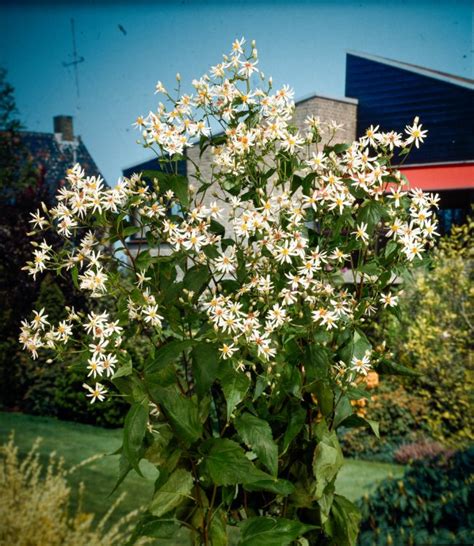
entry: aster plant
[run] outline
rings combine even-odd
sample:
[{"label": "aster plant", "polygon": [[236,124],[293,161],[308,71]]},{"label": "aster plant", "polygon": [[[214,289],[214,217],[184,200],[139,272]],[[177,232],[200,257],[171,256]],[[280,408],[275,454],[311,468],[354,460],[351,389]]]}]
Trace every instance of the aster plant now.
[{"label": "aster plant", "polygon": [[[403,368],[390,360],[385,346],[373,347],[368,335],[370,322],[382,306],[396,313],[398,277],[422,262],[436,232],[436,196],[406,189],[407,179],[392,166],[426,137],[418,119],[401,134],[370,127],[364,137],[350,144],[333,144],[340,127],[308,116],[305,133],[292,126],[293,92],[287,85],[276,91],[260,71],[255,46],[245,49],[244,40],[237,40],[230,54],[194,84],[194,94],[181,94],[179,76],[176,94],[168,92],[160,82],[155,90],[165,98],[156,111],[137,119],[144,146],[155,151],[162,168],[120,180],[111,190],[100,179],[88,176],[78,164],[70,170],[55,207],[37,212],[32,220],[34,230],[56,230],[64,239],[64,247],[56,253],[45,242],[34,248],[34,258],[26,267],[33,276],[47,269],[72,276],[77,288],[97,299],[97,310],[85,316],[71,309],[67,320],[50,325],[45,310],[35,312],[32,320],[24,322],[20,340],[34,357],[42,349],[55,350],[63,359],[71,349],[83,355],[86,393],[94,404],[109,395],[122,396],[131,404],[124,426],[119,483],[131,470],[141,473],[140,461],[145,458],[159,469],[154,495],[134,536],[173,537],[185,527],[193,544],[256,546],[320,544],[354,545],[360,520],[356,506],[335,491],[335,480],[344,462],[336,431],[340,427],[369,427],[377,436],[378,425],[356,414],[353,402],[370,397],[364,379],[369,372],[403,373]],[[192,145],[211,160],[210,173],[195,163],[193,181],[177,174],[176,163]],[[136,366],[122,346],[137,335],[148,336],[149,349],[144,368]],[[133,251],[126,240],[135,235],[147,243]],[[102,249],[113,244],[112,257]],[[105,296],[109,306],[100,307]]]}]

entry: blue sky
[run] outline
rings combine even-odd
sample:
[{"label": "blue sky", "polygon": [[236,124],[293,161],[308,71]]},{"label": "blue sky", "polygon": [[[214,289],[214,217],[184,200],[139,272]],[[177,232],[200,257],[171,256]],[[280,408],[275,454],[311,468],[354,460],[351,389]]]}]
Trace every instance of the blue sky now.
[{"label": "blue sky", "polygon": [[[123,168],[151,156],[135,142],[138,135],[131,125],[137,116],[155,107],[154,86],[158,78],[171,87],[177,70],[182,74],[183,89],[190,89],[189,83],[219,61],[237,36],[257,40],[261,67],[267,75],[272,75],[276,84],[289,83],[295,90],[296,98],[315,92],[332,96],[344,96],[345,54],[348,49],[384,56],[472,78],[472,6],[470,1],[331,1],[279,1],[148,2],[142,1],[117,3],[73,2],[2,4],[0,20],[0,64],[8,69],[10,82],[16,87],[16,98],[23,123],[29,130],[51,132],[53,115],[61,114],[74,115],[75,133],[80,134],[108,182],[113,184]],[[86,60],[78,66],[80,94],[78,101],[72,69],[62,66],[72,57],[71,18],[75,20],[78,53]]]}]

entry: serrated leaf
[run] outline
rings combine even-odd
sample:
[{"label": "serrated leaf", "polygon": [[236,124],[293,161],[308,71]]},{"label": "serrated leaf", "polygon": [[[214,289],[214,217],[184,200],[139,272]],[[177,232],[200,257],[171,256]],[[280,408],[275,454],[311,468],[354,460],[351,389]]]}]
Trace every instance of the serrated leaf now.
[{"label": "serrated leaf", "polygon": [[335,544],[339,546],[355,546],[357,539],[361,517],[359,510],[354,504],[344,497],[340,495],[335,495],[332,505],[330,517],[324,525],[324,530],[329,536],[333,538]]},{"label": "serrated leaf", "polygon": [[335,414],[333,424],[333,428],[338,428],[345,419],[353,414],[353,407],[350,400],[347,396],[341,396],[336,406],[335,410]]},{"label": "serrated leaf", "polygon": [[178,468],[170,475],[166,481],[155,493],[149,507],[150,513],[158,517],[163,516],[181,504],[184,500],[190,496],[193,486],[193,478],[190,472],[182,468]]},{"label": "serrated leaf", "polygon": [[385,213],[384,207],[379,203],[375,201],[371,200],[366,200],[361,206],[358,213],[357,218],[357,224],[366,223],[368,226],[368,232],[370,233],[380,220]]},{"label": "serrated leaf", "polygon": [[210,537],[212,546],[228,546],[227,525],[227,519],[225,513],[222,509],[217,509],[219,510],[214,511],[210,523]]},{"label": "serrated leaf", "polygon": [[295,520],[291,520],[282,518],[260,517],[253,517],[245,520],[238,525],[241,531],[241,537],[238,546],[287,546],[304,534],[309,531],[318,528],[312,525],[307,525]]},{"label": "serrated leaf", "polygon": [[123,365],[119,367],[112,377],[112,381],[118,378],[127,376],[132,374],[133,370],[132,363],[131,359],[128,359]]},{"label": "serrated leaf", "polygon": [[204,458],[205,469],[214,484],[219,485],[232,485],[241,484],[245,486],[249,489],[258,490],[265,490],[284,495],[290,494],[294,489],[291,483],[285,480],[279,480],[259,469],[247,458],[244,451],[236,442],[226,439],[211,439],[206,442],[205,447],[207,453]]},{"label": "serrated leaf", "polygon": [[126,457],[122,454],[120,458],[119,467],[119,475],[115,484],[111,491],[108,495],[108,497],[111,497],[119,487],[132,469],[132,466]]},{"label": "serrated leaf", "polygon": [[371,343],[369,341],[363,332],[357,330],[354,332],[353,343],[353,352],[352,356],[360,359],[364,357],[367,351],[371,351],[372,347]]},{"label": "serrated leaf", "polygon": [[256,454],[259,459],[267,468],[274,477],[278,472],[278,448],[272,437],[272,431],[268,422],[249,413],[244,413],[235,420],[234,424],[238,433],[246,445]]}]

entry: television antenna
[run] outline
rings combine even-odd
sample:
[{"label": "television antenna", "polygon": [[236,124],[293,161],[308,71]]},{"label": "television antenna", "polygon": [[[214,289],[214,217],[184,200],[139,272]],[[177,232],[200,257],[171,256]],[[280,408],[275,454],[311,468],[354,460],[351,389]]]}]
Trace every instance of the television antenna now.
[{"label": "television antenna", "polygon": [[75,27],[74,19],[72,17],[71,22],[71,26],[73,49],[72,62],[64,62],[62,63],[64,67],[73,67],[75,79],[75,82],[77,98],[78,100],[80,96],[78,70],[77,65],[81,63],[85,60],[82,56],[79,57],[77,53]]}]

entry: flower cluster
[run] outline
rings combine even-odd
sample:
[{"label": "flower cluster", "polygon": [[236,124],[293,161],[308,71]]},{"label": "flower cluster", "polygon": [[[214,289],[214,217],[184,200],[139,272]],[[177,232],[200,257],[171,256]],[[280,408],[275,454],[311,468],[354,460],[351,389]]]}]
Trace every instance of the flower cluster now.
[{"label": "flower cluster", "polygon": [[[372,125],[361,139],[347,145],[331,144],[342,127],[308,115],[302,128],[293,126],[294,92],[286,85],[273,92],[273,83],[260,72],[254,43],[246,55],[243,40],[236,40],[229,55],[193,84],[195,92],[172,97],[159,82],[155,91],[165,95],[168,106],[160,102],[157,111],[137,120],[146,147],[155,147],[158,154],[171,162],[199,140],[203,154],[209,147],[212,166],[210,181],[196,169],[197,188],[173,185],[173,174],[145,178],[140,175],[120,180],[112,190],[99,178],[88,177],[78,164],[70,170],[55,207],[34,213],[31,221],[35,231],[56,230],[64,240],[64,247],[57,253],[44,241],[35,248],[26,268],[34,277],[45,270],[71,270],[80,289],[97,299],[105,295],[123,298],[126,317],[117,322],[106,312],[92,312],[86,317],[73,314],[56,328],[49,325],[42,311],[22,326],[21,341],[35,357],[41,347],[52,348],[70,339],[73,320],[82,323],[82,334],[91,338],[84,350],[87,376],[106,381],[119,367],[122,335],[130,328],[139,326],[158,345],[165,337],[192,338],[205,332],[210,342],[219,344],[221,358],[244,370],[247,363],[269,375],[285,365],[286,342],[293,336],[307,343],[320,331],[324,344],[341,332],[353,331],[379,309],[396,307],[397,299],[392,281],[399,270],[420,259],[437,234],[434,211],[438,197],[408,188],[406,179],[390,163],[424,141],[426,134],[417,117],[404,133],[382,132]],[[334,364],[335,375],[344,374],[352,381],[369,373],[373,356],[369,348]],[[130,233],[137,233],[152,246],[131,252],[125,240]],[[104,399],[104,385],[86,386],[92,401]],[[218,120],[223,133],[212,135],[210,119]],[[204,278],[204,284],[188,280],[194,269]],[[132,286],[116,281],[126,270]],[[170,296],[166,283],[175,283],[177,288]],[[168,281],[162,281],[165,261]],[[258,78],[259,85],[252,88],[252,81]]]}]

